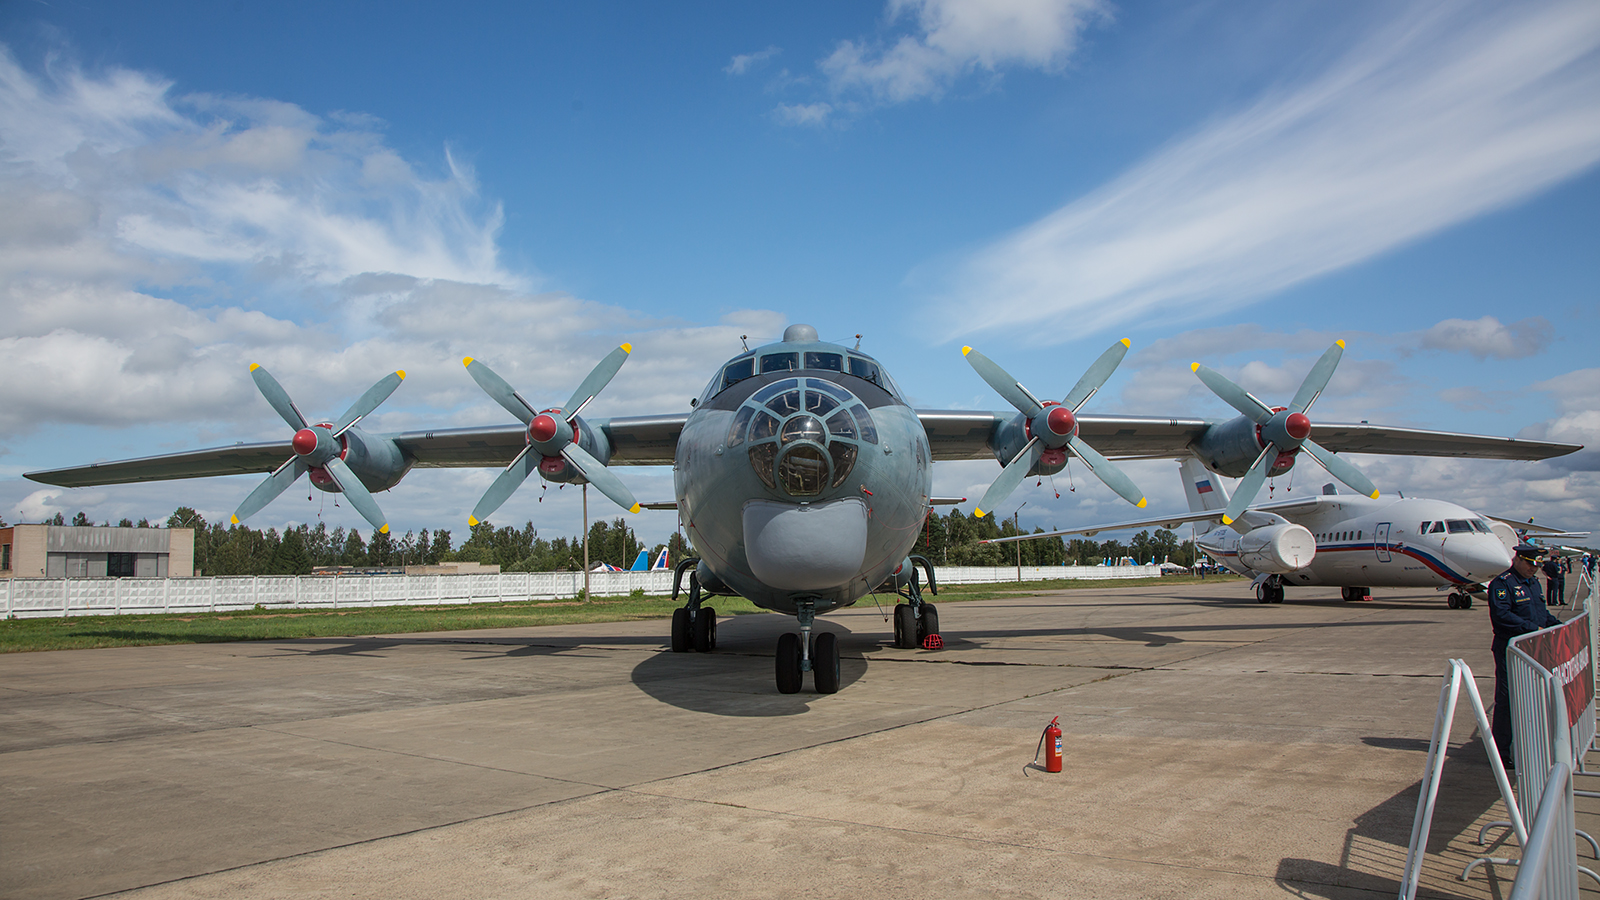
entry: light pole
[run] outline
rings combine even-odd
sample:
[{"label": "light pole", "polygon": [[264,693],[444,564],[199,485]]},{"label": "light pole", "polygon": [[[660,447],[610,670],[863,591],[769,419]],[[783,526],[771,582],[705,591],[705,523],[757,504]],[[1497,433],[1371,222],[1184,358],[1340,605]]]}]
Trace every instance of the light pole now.
[{"label": "light pole", "polygon": [[589,553],[588,543],[589,529],[587,511],[587,480],[582,484],[583,544],[584,592],[584,602],[589,602],[591,598],[590,590]]},{"label": "light pole", "polygon": [[[1015,542],[1016,548],[1016,566],[1017,576],[1016,580],[1020,583],[1022,580],[1020,556],[1021,541],[1020,539]],[[1020,509],[1026,506],[1026,501],[1013,513],[1013,518],[1014,530],[1019,538],[1021,534],[1020,525]]]}]

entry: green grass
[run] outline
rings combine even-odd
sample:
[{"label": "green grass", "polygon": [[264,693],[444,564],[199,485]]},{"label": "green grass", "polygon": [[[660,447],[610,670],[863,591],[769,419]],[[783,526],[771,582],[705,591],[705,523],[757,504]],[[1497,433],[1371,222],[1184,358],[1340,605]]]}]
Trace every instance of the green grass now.
[{"label": "green grass", "polygon": [[[0,652],[14,652],[188,643],[264,640],[505,628],[669,618],[676,605],[670,598],[636,596],[577,601],[531,601],[464,605],[400,606],[331,610],[258,609],[232,612],[0,619]],[[957,602],[1033,595],[1043,592],[1198,582],[1198,577],[1177,577],[1092,581],[1071,580],[951,586],[940,591],[937,602]],[[742,598],[717,597],[710,601],[720,615],[743,615],[762,611]],[[877,601],[890,606],[897,599],[885,593]],[[872,596],[858,601],[857,607],[872,605]]]}]

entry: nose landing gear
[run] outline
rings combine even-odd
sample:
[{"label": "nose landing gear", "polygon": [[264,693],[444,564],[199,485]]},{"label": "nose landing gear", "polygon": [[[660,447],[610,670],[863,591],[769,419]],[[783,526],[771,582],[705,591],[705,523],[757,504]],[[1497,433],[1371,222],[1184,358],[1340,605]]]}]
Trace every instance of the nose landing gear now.
[{"label": "nose landing gear", "polygon": [[812,671],[814,684],[819,694],[835,694],[840,688],[840,661],[837,635],[831,632],[819,633],[813,641],[811,634],[815,618],[815,604],[811,601],[800,601],[796,614],[802,632],[779,635],[775,656],[775,671],[777,687],[780,693],[791,694],[800,692],[805,671]]}]

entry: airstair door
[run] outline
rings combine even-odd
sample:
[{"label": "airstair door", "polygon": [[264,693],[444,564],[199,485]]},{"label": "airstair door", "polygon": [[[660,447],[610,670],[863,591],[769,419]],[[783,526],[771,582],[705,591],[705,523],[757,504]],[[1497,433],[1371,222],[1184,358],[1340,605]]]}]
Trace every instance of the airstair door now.
[{"label": "airstair door", "polygon": [[1375,531],[1375,550],[1378,560],[1386,563],[1391,561],[1389,546],[1389,539],[1391,523],[1384,522],[1377,524]]}]

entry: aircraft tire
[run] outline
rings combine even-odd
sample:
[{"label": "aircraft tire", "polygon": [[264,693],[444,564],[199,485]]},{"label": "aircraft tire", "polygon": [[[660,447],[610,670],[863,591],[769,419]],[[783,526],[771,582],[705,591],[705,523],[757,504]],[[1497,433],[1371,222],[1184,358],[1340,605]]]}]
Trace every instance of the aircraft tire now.
[{"label": "aircraft tire", "polygon": [[702,606],[695,618],[693,630],[693,638],[694,648],[697,652],[706,653],[716,649],[716,614],[714,609]]},{"label": "aircraft tire", "polygon": [[1284,600],[1285,593],[1283,588],[1280,584],[1272,588],[1271,593],[1271,602],[1275,604],[1281,604]]},{"label": "aircraft tire", "polygon": [[940,629],[938,611],[936,605],[929,603],[924,603],[920,623],[917,645],[922,646],[923,640],[930,635],[940,634]]},{"label": "aircraft tire", "polygon": [[687,652],[690,648],[691,641],[689,613],[687,609],[681,607],[674,610],[672,617],[670,648],[672,652]]},{"label": "aircraft tire", "polygon": [[1452,593],[1448,595],[1447,604],[1448,608],[1452,609],[1456,609],[1460,608],[1459,597],[1458,593]]},{"label": "aircraft tire", "polygon": [[1471,595],[1467,594],[1460,595],[1459,608],[1464,609],[1471,609],[1473,604],[1473,599]]},{"label": "aircraft tire", "polygon": [[819,694],[832,694],[838,692],[840,685],[840,658],[837,635],[831,632],[822,632],[815,637],[811,656],[815,688]]},{"label": "aircraft tire", "polygon": [[800,638],[798,634],[790,632],[780,635],[776,646],[775,661],[776,684],[779,692],[785,694],[792,694],[800,692],[802,681]]},{"label": "aircraft tire", "polygon": [[898,604],[895,609],[895,627],[896,647],[902,649],[915,649],[920,645],[917,636],[917,623],[913,610],[909,604]]},{"label": "aircraft tire", "polygon": [[1270,594],[1265,584],[1258,584],[1256,587],[1256,594],[1258,602],[1263,604],[1271,602]]}]

